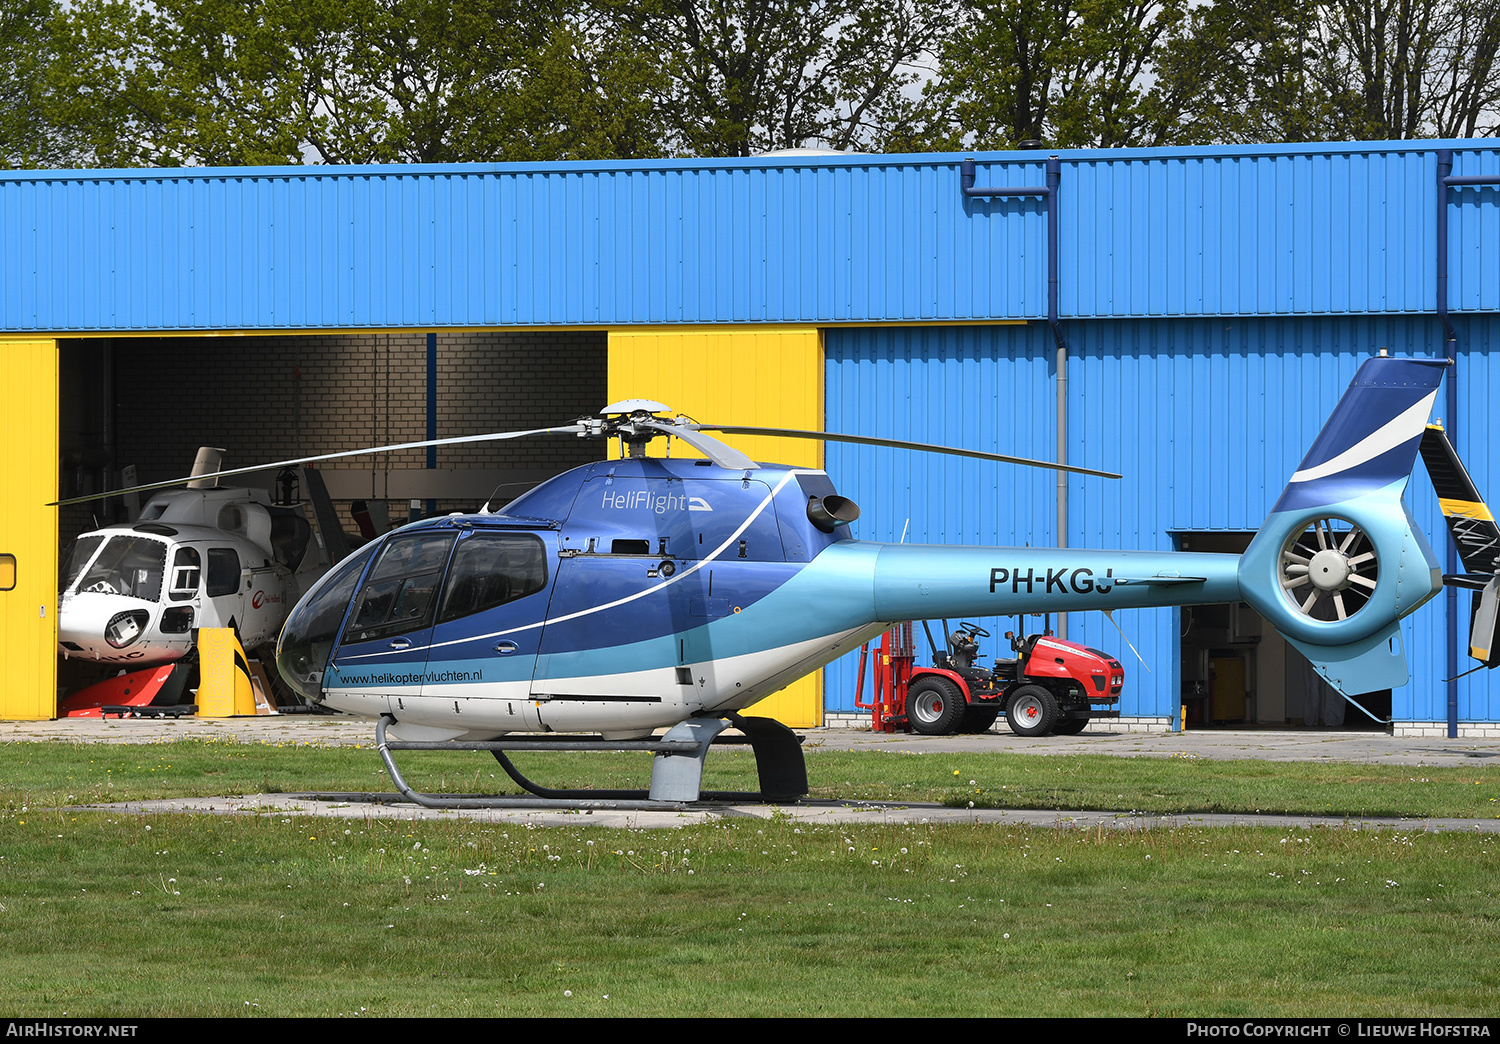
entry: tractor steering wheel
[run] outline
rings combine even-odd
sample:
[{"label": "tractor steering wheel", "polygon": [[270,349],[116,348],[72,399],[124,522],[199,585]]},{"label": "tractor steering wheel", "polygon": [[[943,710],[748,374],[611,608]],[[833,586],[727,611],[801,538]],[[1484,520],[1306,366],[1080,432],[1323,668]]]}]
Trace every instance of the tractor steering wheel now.
[{"label": "tractor steering wheel", "polygon": [[961,622],[960,628],[966,630],[976,638],[990,638],[990,633],[981,628],[976,624],[968,622]]}]

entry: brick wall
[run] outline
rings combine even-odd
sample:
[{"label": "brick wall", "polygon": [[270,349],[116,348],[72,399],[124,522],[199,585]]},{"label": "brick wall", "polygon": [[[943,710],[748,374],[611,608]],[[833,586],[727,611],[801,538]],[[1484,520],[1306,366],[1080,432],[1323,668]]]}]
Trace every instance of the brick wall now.
[{"label": "brick wall", "polygon": [[[141,483],[187,474],[198,445],[225,446],[227,467],[360,447],[426,439],[427,337],[422,333],[403,334],[140,338],[116,338],[105,346],[111,357],[101,364],[98,342],[63,342],[64,397],[113,403],[114,467],[135,463]],[[605,404],[607,343],[605,332],[500,331],[437,333],[438,437],[550,426],[593,413]],[[562,436],[439,448],[438,468],[515,468],[563,470],[604,456],[603,444]],[[327,469],[425,468],[425,450],[325,464]],[[90,509],[67,511],[62,522],[64,540],[89,527]],[[104,426],[88,418],[63,443],[97,441]],[[491,492],[486,488],[471,501],[439,501],[438,510],[473,510]],[[405,520],[407,503],[390,503],[391,518]],[[89,413],[87,404],[71,412]]]}]

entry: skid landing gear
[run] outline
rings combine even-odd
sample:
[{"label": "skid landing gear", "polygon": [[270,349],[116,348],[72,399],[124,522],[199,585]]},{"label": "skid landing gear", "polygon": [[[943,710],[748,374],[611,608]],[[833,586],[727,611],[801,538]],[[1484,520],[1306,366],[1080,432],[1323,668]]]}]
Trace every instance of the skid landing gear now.
[{"label": "skid landing gear", "polygon": [[[427,808],[493,808],[536,804],[530,799],[500,796],[427,794],[415,791],[404,781],[392,757],[392,751],[443,750],[489,751],[511,779],[529,793],[547,801],[567,802],[570,807],[599,808],[661,808],[703,801],[759,802],[792,802],[808,794],[808,784],[800,740],[789,728],[771,719],[730,714],[728,721],[719,717],[697,717],[679,723],[658,739],[612,740],[589,736],[519,736],[479,742],[404,742],[387,739],[386,730],[396,720],[388,714],[379,719],[376,729],[377,747],[391,779],[404,798]],[[522,776],[504,752],[518,750],[643,751],[654,755],[650,790],[562,790],[543,787]],[[702,768],[710,747],[731,723],[742,731],[755,756],[760,786],[759,792],[702,792]]]}]

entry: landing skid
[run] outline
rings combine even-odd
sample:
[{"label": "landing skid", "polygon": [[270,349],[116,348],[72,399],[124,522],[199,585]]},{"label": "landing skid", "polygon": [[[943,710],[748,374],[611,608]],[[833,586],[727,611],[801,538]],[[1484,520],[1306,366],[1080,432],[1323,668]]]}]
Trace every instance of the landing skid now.
[{"label": "landing skid", "polygon": [[[515,798],[474,795],[433,795],[415,791],[404,781],[392,757],[392,751],[447,750],[490,751],[513,782],[542,799],[566,801],[574,807],[653,808],[704,801],[762,802],[772,803],[797,801],[809,791],[800,740],[789,728],[772,719],[731,714],[728,718],[700,717],[681,722],[658,739],[614,740],[585,736],[518,736],[479,742],[406,742],[387,739],[386,730],[396,719],[383,714],[376,727],[377,749],[396,788],[404,798],[427,808],[491,808],[513,806]],[[572,790],[544,788],[523,776],[504,752],[517,750],[640,751],[654,754],[650,790]],[[758,792],[701,791],[702,769],[710,747],[730,723],[742,731],[755,756],[760,787]]]}]

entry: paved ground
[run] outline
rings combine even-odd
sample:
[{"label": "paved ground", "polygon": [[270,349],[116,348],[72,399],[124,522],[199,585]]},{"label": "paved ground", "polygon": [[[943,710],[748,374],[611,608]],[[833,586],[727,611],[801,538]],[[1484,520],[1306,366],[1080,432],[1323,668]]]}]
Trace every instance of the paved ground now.
[{"label": "paved ground", "polygon": [[1087,733],[1074,737],[1021,738],[1007,731],[973,736],[931,737],[877,734],[865,730],[809,730],[807,744],[845,750],[866,749],[926,750],[935,752],[996,750],[1022,754],[1104,754],[1122,757],[1177,757],[1219,759],[1249,758],[1274,761],[1324,761],[1440,765],[1456,765],[1500,759],[1500,738],[1446,739],[1427,737],[1396,738],[1381,732],[1350,732],[1326,730],[1203,730],[1180,733]]},{"label": "paved ground", "polygon": [[[1500,831],[1500,820],[1331,819],[1324,817],[1232,815],[1149,816],[1132,813],[952,809],[935,806],[811,804],[778,808],[750,805],[664,810],[601,806],[588,809],[560,809],[517,799],[510,807],[458,812],[423,809],[409,803],[359,801],[353,796],[253,795],[241,797],[132,803],[112,809],[147,814],[173,811],[206,814],[266,814],[415,819],[459,816],[489,821],[527,821],[539,824],[578,823],[581,817],[598,826],[670,827],[713,818],[789,816],[808,821],[869,822],[961,821],[1094,828],[1146,829],[1156,827],[1253,825],[1304,828],[1325,824],[1367,829]],[[1041,756],[1090,752],[1124,757],[1233,758],[1423,765],[1487,764],[1500,757],[1500,738],[1476,739],[1395,738],[1382,733],[1315,730],[1199,731],[1184,733],[1092,733],[1066,738],[1022,739],[1007,732],[957,737],[886,735],[847,729],[815,729],[804,732],[810,758],[820,750],[882,750],[902,752],[1003,751]],[[373,723],[345,719],[290,716],[218,720],[73,720],[0,723],[0,741],[24,741],[150,743],[183,738],[217,738],[249,743],[332,745],[374,744]]]},{"label": "paved ground", "polygon": [[[927,737],[830,728],[805,730],[806,750],[885,750],[906,752],[997,751],[1037,755],[1093,753],[1127,757],[1140,756],[1225,759],[1250,758],[1278,761],[1332,761],[1435,765],[1456,765],[1500,759],[1500,738],[1447,739],[1427,737],[1397,738],[1381,732],[1351,732],[1324,730],[1203,730],[1180,733],[1087,733],[1074,737],[1020,738],[1005,730],[974,736]],[[245,742],[371,745],[374,738],[374,722],[345,718],[297,715],[230,719],[136,720],[69,719],[45,722],[0,722],[0,742],[15,740],[146,743],[185,738],[220,738]]]},{"label": "paved ground", "polygon": [[1298,829],[1325,827],[1412,832],[1454,831],[1500,833],[1500,820],[1365,818],[1231,814],[1158,815],[1119,812],[1043,811],[948,808],[930,804],[808,803],[791,806],[744,805],[724,806],[697,806],[681,809],[535,807],[522,798],[503,808],[471,809],[460,811],[427,809],[406,803],[386,803],[308,795],[282,794],[209,799],[180,799],[84,807],[143,815],[174,813],[304,816],[360,820],[391,819],[406,821],[459,818],[483,822],[525,822],[540,826],[583,825],[625,828],[669,828],[729,818],[790,818],[801,822],[869,824],[946,822],[1036,826],[1046,828],[1143,830],[1165,828],[1253,826]]}]

